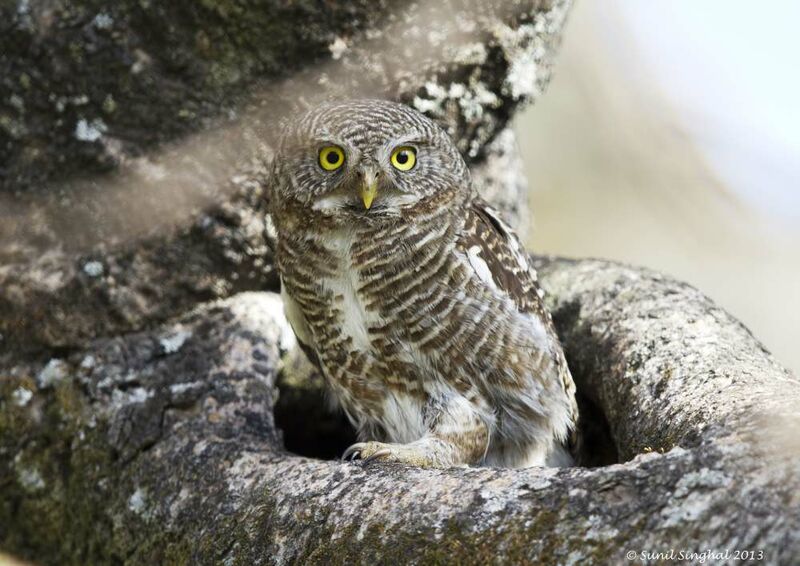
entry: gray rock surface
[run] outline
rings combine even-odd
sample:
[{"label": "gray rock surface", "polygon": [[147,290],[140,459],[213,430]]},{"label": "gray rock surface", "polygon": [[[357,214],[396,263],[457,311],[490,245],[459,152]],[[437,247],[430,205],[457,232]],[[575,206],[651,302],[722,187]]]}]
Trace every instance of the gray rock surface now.
[{"label": "gray rock surface", "polygon": [[523,238],[531,224],[531,213],[528,202],[528,183],[523,171],[521,158],[513,129],[507,128],[498,134],[496,138],[486,146],[486,159],[472,169],[473,181],[481,195],[500,211],[506,221],[515,228]]},{"label": "gray rock surface", "polygon": [[[620,563],[628,552],[755,552],[768,564],[792,564],[800,552],[800,448],[796,436],[800,382],[773,360],[745,328],[693,288],[651,272],[600,261],[538,260],[539,269],[581,393],[594,408],[582,414],[598,431],[584,447],[588,458],[607,459],[608,441],[620,462],[593,468],[507,470],[471,469],[426,470],[388,464],[362,465],[297,456],[285,451],[279,426],[301,426],[325,436],[324,407],[298,404],[294,389],[303,385],[276,379],[294,343],[274,293],[245,293],[203,307],[156,330],[96,341],[82,353],[3,368],[0,383],[0,547],[45,564],[177,563],[182,564],[485,563]],[[272,408],[280,396],[284,414],[294,411],[302,417],[276,424]]]},{"label": "gray rock surface", "polygon": [[473,469],[425,470],[387,464],[359,465],[332,460],[354,437],[343,418],[327,409],[319,378],[297,354],[277,296],[264,215],[263,177],[275,120],[327,96],[372,95],[404,101],[426,112],[452,131],[486,196],[518,225],[527,218],[524,181],[508,123],[517,106],[536,98],[547,81],[569,0],[449,0],[438,3],[186,1],[163,3],[128,0],[102,5],[88,0],[37,2],[0,0],[0,548],[39,564],[621,563],[630,551],[636,562],[657,562],[656,553],[696,553],[749,551],[763,564],[793,564],[800,553],[800,444],[797,439],[800,385],[743,326],[696,290],[652,272],[605,262],[537,258],[541,279],[578,386],[585,440],[582,468],[517,470]]}]

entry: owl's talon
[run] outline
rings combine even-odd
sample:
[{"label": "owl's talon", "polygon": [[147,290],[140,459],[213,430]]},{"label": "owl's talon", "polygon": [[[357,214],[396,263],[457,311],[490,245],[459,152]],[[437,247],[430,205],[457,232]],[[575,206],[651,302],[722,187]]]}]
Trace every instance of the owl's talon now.
[{"label": "owl's talon", "polygon": [[376,460],[392,455],[392,451],[388,448],[384,448],[377,451],[363,460],[363,464],[367,464]]},{"label": "owl's talon", "polygon": [[385,462],[395,462],[409,464],[424,467],[430,465],[430,460],[426,453],[413,445],[403,444],[390,444],[372,441],[367,442],[359,442],[349,447],[344,453],[342,459],[348,461],[360,460],[363,465],[367,465],[372,462],[379,460]]},{"label": "owl's talon", "polygon": [[341,457],[342,461],[354,461],[360,458],[361,452],[365,446],[365,443],[356,443],[346,449],[346,450]]},{"label": "owl's talon", "polygon": [[376,442],[359,442],[349,447],[342,456],[342,460],[352,462],[360,459],[365,465],[379,459],[384,459],[395,460],[396,455],[391,446]]}]

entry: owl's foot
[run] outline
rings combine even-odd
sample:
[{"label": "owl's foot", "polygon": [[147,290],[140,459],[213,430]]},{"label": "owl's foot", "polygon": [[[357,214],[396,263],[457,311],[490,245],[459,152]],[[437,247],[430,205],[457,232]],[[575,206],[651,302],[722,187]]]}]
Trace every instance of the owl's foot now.
[{"label": "owl's foot", "polygon": [[361,442],[351,445],[344,453],[341,459],[350,461],[360,460],[366,464],[377,460],[388,462],[397,462],[404,463],[421,467],[428,467],[432,465],[430,454],[420,447],[407,444],[395,444],[383,443],[371,441],[372,442]]}]

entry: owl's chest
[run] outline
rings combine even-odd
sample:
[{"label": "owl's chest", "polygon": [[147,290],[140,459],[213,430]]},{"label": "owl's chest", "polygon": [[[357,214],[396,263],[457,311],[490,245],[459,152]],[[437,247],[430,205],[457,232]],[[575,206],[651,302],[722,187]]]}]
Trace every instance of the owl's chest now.
[{"label": "owl's chest", "polygon": [[[451,301],[440,300],[450,287],[436,283],[434,274],[441,269],[441,259],[427,248],[425,237],[420,238],[420,248],[408,246],[406,234],[376,233],[343,230],[334,234],[316,235],[314,245],[297,246],[307,252],[294,251],[295,264],[302,264],[308,286],[304,287],[302,281],[295,279],[289,289],[308,323],[309,339],[305,341],[313,346],[322,365],[332,372],[349,376],[369,377],[380,382],[400,376],[421,380],[436,377],[430,351],[417,342],[430,337],[437,330],[436,313],[430,313],[430,305],[451,305]],[[433,293],[438,289],[445,289],[440,293]],[[419,264],[421,271],[414,269]]]},{"label": "owl's chest", "polygon": [[[379,307],[374,298],[365,289],[365,285],[368,281],[367,270],[372,258],[360,252],[357,245],[358,234],[352,232],[343,231],[333,235],[325,242],[333,258],[331,270],[318,281],[325,299],[325,316],[330,320],[336,320],[341,336],[337,346],[344,347],[349,350],[368,354],[372,352],[375,329],[381,327],[385,322],[381,316]],[[381,277],[381,273],[372,276]]]}]

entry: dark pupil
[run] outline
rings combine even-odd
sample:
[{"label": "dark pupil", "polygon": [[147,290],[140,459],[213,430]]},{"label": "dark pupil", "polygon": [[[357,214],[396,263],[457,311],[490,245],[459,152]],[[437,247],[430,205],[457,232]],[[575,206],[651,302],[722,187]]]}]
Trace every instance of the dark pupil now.
[{"label": "dark pupil", "polygon": [[339,159],[339,154],[335,152],[331,151],[326,156],[327,163],[334,164],[338,163]]},{"label": "dark pupil", "polygon": [[402,151],[400,152],[399,152],[396,158],[397,162],[402,165],[406,164],[409,160],[409,156],[407,151]]}]

